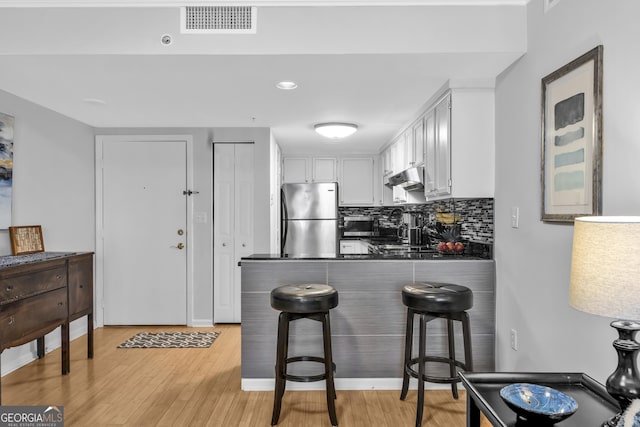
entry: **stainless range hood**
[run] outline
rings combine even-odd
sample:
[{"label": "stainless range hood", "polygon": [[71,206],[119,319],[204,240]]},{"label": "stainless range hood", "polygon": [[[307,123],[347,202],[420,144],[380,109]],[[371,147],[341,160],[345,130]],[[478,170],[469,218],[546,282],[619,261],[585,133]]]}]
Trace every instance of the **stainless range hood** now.
[{"label": "stainless range hood", "polygon": [[420,191],[424,189],[424,167],[412,167],[392,176],[388,178],[388,182],[386,184],[388,187],[399,186],[408,191]]}]

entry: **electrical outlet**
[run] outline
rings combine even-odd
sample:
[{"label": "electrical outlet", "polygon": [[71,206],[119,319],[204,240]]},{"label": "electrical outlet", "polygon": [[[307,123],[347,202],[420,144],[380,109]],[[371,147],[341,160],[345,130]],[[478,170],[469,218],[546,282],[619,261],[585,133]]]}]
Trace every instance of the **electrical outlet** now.
[{"label": "electrical outlet", "polygon": [[511,348],[516,351],[518,350],[518,343],[517,332],[515,329],[511,329],[510,336]]}]

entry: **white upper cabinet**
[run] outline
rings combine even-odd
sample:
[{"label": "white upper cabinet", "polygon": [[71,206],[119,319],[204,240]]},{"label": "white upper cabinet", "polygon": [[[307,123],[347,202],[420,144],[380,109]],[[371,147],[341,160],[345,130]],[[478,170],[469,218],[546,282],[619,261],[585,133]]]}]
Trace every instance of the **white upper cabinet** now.
[{"label": "white upper cabinet", "polygon": [[309,158],[303,157],[289,157],[283,159],[283,183],[302,183],[309,182],[311,176],[309,164]]},{"label": "white upper cabinet", "polygon": [[[381,154],[383,158],[389,157],[394,174],[413,166],[424,166],[424,196],[429,200],[453,197],[458,198],[490,198],[494,197],[495,173],[495,102],[494,89],[490,87],[455,87],[447,90],[429,107]],[[394,203],[401,203],[402,196],[399,190],[394,190]],[[407,203],[414,203],[408,199]]]},{"label": "white upper cabinet", "polygon": [[285,157],[283,160],[283,183],[325,182],[337,182],[337,159],[330,157]]},{"label": "white upper cabinet", "polygon": [[495,105],[494,90],[490,88],[453,88],[425,115],[426,144],[425,185],[425,195],[428,200],[450,197],[460,198],[477,197],[493,198],[494,194],[495,176],[495,151],[494,147],[495,133]]},{"label": "white upper cabinet", "polygon": [[425,176],[425,196],[429,199],[451,195],[451,189],[450,124],[451,95],[448,94],[438,102],[433,109],[426,113],[425,118],[425,129],[426,137],[425,141],[426,151]]},{"label": "white upper cabinet", "polygon": [[312,178],[313,182],[337,182],[337,171],[336,158],[312,158]]},{"label": "white upper cabinet", "polygon": [[371,156],[361,158],[342,158],[340,161],[340,172],[339,189],[340,205],[374,205],[374,160]]},{"label": "white upper cabinet", "polygon": [[342,157],[338,158],[332,157],[310,156],[306,157],[283,157],[283,183],[339,182],[339,205],[362,206],[369,206],[374,205],[377,196],[380,200],[379,204],[384,204],[382,192],[376,185],[380,178],[379,172],[373,168],[379,163],[374,159],[379,156],[359,157]]}]

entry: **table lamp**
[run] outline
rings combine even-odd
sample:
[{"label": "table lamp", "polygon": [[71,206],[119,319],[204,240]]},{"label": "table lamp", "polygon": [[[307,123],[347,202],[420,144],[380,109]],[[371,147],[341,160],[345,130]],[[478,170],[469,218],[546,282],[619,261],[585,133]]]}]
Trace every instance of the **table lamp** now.
[{"label": "table lamp", "polygon": [[612,322],[611,326],[617,330],[619,337],[612,343],[618,355],[618,367],[606,380],[606,388],[610,395],[619,402],[621,410],[617,415],[603,423],[603,427],[616,425],[618,421],[632,400],[640,397],[640,378],[638,374],[636,360],[640,345],[635,339],[635,335],[640,329],[640,323],[633,319],[640,319],[640,216],[594,216],[575,218],[570,283],[570,305],[578,310],[602,316],[619,319]]}]

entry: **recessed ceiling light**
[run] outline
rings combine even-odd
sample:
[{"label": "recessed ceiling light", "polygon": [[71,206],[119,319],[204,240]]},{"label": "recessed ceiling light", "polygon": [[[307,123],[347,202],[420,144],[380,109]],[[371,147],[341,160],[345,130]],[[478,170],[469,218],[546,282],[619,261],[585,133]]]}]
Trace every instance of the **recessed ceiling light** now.
[{"label": "recessed ceiling light", "polygon": [[321,123],[314,125],[315,131],[324,136],[328,138],[335,139],[339,139],[347,137],[354,133],[358,130],[358,126],[354,124],[348,123],[331,122],[329,123]]},{"label": "recessed ceiling light", "polygon": [[82,101],[89,104],[100,105],[106,105],[106,101],[103,100],[98,98],[83,98]]},{"label": "recessed ceiling light", "polygon": [[281,81],[276,84],[276,87],[283,90],[292,90],[297,88],[298,86],[295,82],[291,81]]}]

